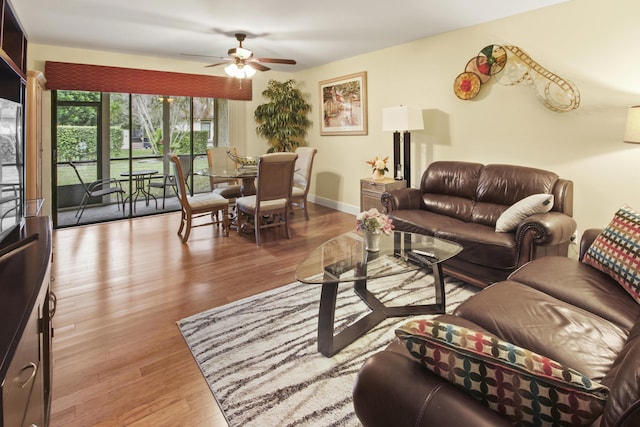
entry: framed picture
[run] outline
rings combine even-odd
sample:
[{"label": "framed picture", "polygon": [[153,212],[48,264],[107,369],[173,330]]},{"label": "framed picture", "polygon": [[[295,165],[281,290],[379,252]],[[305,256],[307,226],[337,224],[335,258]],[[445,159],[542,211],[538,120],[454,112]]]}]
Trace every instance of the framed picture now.
[{"label": "framed picture", "polygon": [[321,106],[321,120],[320,135],[367,135],[368,131],[367,124],[367,92],[366,71],[319,82]]}]

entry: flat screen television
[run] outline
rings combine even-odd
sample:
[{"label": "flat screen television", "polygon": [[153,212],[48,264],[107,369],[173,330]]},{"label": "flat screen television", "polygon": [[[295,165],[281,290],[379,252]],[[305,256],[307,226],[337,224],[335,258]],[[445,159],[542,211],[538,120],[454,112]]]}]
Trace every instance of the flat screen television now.
[{"label": "flat screen television", "polygon": [[0,247],[8,243],[9,237],[23,223],[25,206],[24,163],[24,145],[23,108],[21,104],[6,99],[0,98],[0,223]]}]

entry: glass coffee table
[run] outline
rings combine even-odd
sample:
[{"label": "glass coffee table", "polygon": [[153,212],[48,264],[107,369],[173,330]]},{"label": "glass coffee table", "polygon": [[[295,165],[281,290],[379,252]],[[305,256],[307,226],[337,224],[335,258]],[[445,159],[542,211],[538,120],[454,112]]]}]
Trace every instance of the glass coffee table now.
[{"label": "glass coffee table", "polygon": [[[379,252],[369,252],[365,250],[364,237],[356,232],[345,233],[326,242],[311,252],[307,258],[300,263],[296,270],[296,279],[305,284],[322,284],[318,324],[318,351],[329,358],[387,318],[429,314],[444,313],[446,304],[441,262],[453,257],[461,251],[462,247],[457,243],[425,235],[397,231],[389,236],[382,236]],[[367,289],[367,280],[391,276],[422,269],[429,268],[433,270],[435,293],[435,303],[427,305],[414,305],[387,307],[372,293]],[[354,291],[369,308],[371,312],[334,335],[334,320],[339,283],[354,283]]]}]

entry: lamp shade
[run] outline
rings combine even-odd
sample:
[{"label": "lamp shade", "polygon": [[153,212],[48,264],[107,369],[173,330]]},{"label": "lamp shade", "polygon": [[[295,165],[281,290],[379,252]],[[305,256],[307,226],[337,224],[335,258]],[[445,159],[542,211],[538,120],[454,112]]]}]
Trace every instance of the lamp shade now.
[{"label": "lamp shade", "polygon": [[624,142],[631,143],[636,143],[640,144],[640,105],[639,105],[629,107],[627,114],[626,127],[625,129]]},{"label": "lamp shade", "polygon": [[424,127],[421,110],[415,109],[411,109],[407,106],[399,106],[395,107],[391,107],[383,108],[383,116],[382,125],[383,131],[396,131],[419,130],[424,129]]}]

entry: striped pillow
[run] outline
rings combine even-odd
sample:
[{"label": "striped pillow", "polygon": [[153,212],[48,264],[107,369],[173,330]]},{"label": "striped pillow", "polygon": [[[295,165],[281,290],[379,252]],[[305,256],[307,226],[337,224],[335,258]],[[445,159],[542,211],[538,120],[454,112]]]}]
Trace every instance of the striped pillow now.
[{"label": "striped pillow", "polygon": [[640,214],[628,206],[624,204],[616,213],[610,223],[597,237],[587,251],[582,261],[607,274],[615,280],[634,298],[636,302],[640,303]]},{"label": "striped pillow", "polygon": [[557,425],[568,426],[589,426],[601,415],[609,393],[609,389],[574,370],[550,359],[492,336],[456,325],[432,320],[412,320],[396,330],[396,334],[405,344],[411,355],[423,366],[463,389],[486,406],[508,418],[514,425],[525,426]]}]

